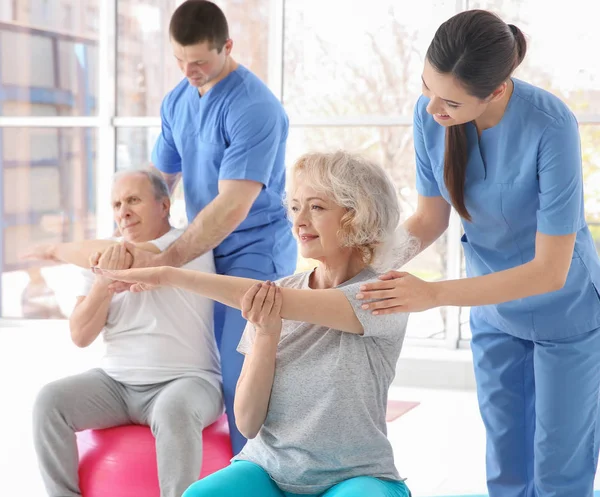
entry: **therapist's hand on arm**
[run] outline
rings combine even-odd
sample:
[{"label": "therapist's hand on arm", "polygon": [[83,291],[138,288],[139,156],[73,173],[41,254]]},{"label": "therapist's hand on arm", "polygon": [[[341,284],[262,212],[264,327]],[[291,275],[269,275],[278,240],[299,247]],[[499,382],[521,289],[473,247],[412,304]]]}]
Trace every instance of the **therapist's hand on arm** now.
[{"label": "therapist's hand on arm", "polygon": [[506,270],[483,276],[462,279],[433,282],[426,282],[406,272],[391,271],[380,277],[382,281],[363,285],[357,298],[366,300],[375,299],[384,299],[377,302],[363,304],[365,309],[371,310],[379,314],[387,314],[397,312],[417,312],[440,306],[479,306],[497,304],[559,290],[563,287],[567,277],[571,261],[576,234],[561,236],[551,236],[538,233],[536,239],[536,256],[531,262]]},{"label": "therapist's hand on arm", "polygon": [[[537,213],[537,231],[535,239],[535,254],[532,260],[516,267],[482,276],[448,281],[426,282],[407,273],[394,271],[380,277],[382,281],[364,285],[356,298],[365,300],[376,298],[385,300],[366,304],[364,308],[382,314],[401,312],[420,311],[439,306],[480,306],[497,304],[560,290],[565,285],[572,260],[577,231],[583,227],[585,223],[582,205],[583,187],[579,132],[574,117],[568,116],[550,124],[541,137],[537,157],[537,167],[539,207]],[[414,226],[411,231],[416,235]]]}]

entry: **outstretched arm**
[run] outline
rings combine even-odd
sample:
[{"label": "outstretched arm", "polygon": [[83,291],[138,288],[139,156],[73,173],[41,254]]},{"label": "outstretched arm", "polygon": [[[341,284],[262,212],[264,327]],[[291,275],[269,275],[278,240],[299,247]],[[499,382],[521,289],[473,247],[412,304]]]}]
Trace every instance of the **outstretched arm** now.
[{"label": "outstretched arm", "polygon": [[[43,260],[73,264],[83,268],[89,268],[90,265],[89,260],[91,255],[97,253],[102,254],[109,248],[120,243],[113,240],[85,240],[87,241],[72,242],[53,244],[39,245],[23,255],[23,259]],[[154,244],[150,243],[135,244],[140,249],[155,253],[161,252]],[[127,267],[131,266],[132,261],[130,253]]]},{"label": "outstretched arm", "polygon": [[[171,267],[128,269],[123,271],[107,271],[95,269],[96,272],[116,280],[142,284],[133,286],[131,290],[142,289],[144,284],[175,287],[197,293],[231,307],[244,310],[242,306],[243,297],[252,286],[263,284],[259,280],[206,273]],[[295,289],[282,287],[282,306],[281,315],[283,319],[310,323],[356,334],[363,334],[363,327],[349,301],[342,291],[335,289],[317,290]]]}]

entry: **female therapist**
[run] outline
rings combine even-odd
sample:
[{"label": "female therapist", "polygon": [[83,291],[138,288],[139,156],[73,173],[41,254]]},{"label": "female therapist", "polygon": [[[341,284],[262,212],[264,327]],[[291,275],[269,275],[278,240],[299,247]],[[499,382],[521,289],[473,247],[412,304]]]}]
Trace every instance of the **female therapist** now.
[{"label": "female therapist", "polygon": [[480,409],[487,433],[487,480],[490,497],[592,497],[600,438],[599,408],[600,396],[600,263],[584,215],[581,155],[577,121],[565,104],[550,93],[510,76],[526,55],[526,42],[522,32],[487,11],[473,10],[457,14],[439,27],[427,52],[423,74],[423,95],[417,102],[414,115],[414,140],[416,149],[418,204],[416,212],[404,226],[421,241],[421,250],[433,243],[447,229],[451,204],[461,216],[465,234],[462,238],[468,279],[427,283],[407,273],[393,272],[381,277],[383,281],[362,286],[357,299],[385,298],[383,302],[363,304],[378,314],[419,311],[438,306],[471,306],[472,347]]}]

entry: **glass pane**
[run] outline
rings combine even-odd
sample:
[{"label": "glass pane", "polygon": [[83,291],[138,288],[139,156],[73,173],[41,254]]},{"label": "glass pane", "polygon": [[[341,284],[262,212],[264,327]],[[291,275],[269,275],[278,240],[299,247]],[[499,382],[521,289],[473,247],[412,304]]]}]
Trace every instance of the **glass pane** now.
[{"label": "glass pane", "polygon": [[20,256],[28,249],[38,244],[81,240],[94,237],[96,230],[95,216],[96,134],[95,129],[73,128],[0,128],[0,170],[2,185],[0,244],[0,259],[2,263],[2,276],[0,282],[0,318],[58,318],[67,316],[75,301],[68,275],[72,274],[74,267],[22,260]]},{"label": "glass pane", "polygon": [[[118,90],[117,97],[118,114],[130,116],[154,116],[159,115],[162,99],[183,77],[172,54],[169,42],[168,26],[171,15],[182,0],[120,0],[118,4],[117,69]],[[229,23],[230,35],[234,42],[233,57],[236,61],[244,65],[266,82],[268,69],[269,0],[225,0],[216,2],[224,11]]]},{"label": "glass pane", "polygon": [[497,13],[507,22],[516,24],[525,34],[528,40],[528,52],[522,65],[518,70],[515,76],[547,89],[567,102],[576,113],[600,113],[600,65],[595,57],[586,56],[587,48],[600,46],[600,32],[597,28],[596,15],[596,3],[588,0],[573,0],[568,3],[568,8],[548,8],[549,4],[540,0],[470,0],[469,8],[481,8],[491,10]]},{"label": "glass pane", "polygon": [[[438,25],[456,12],[456,0],[427,0],[419,2],[401,2],[394,0],[373,0],[367,3],[357,0],[287,0],[285,9],[284,72],[284,101],[291,118],[300,116],[323,117],[328,116],[401,115],[412,116],[412,109],[421,89],[420,76],[425,52]],[[344,16],[343,22],[336,22],[341,12],[354,11],[361,14]]]},{"label": "glass pane", "polygon": [[97,73],[97,38],[98,0],[15,0],[1,2],[0,15],[0,116],[36,116],[59,115],[88,116],[96,113],[98,80]]},{"label": "glass pane", "polygon": [[42,28],[51,32],[59,32],[91,37],[98,36],[98,5],[101,0],[5,0],[0,3],[0,22],[5,21],[33,27],[37,29]]},{"label": "glass pane", "polygon": [[[595,242],[596,248],[600,256],[600,123],[596,125],[581,125],[580,130],[582,149],[584,188],[584,198],[586,219]],[[472,337],[469,324],[469,309],[464,307],[461,311],[461,339],[468,340]],[[463,261],[463,277],[465,276],[464,269],[464,258]]]},{"label": "glass pane", "polygon": [[[298,127],[291,130],[287,151],[287,162],[290,166],[296,158],[303,153],[311,151],[327,151],[342,149],[361,154],[378,162],[389,172],[394,180],[405,218],[413,213],[416,207],[417,197],[415,182],[414,154],[411,127]],[[443,237],[405,266],[406,270],[421,278],[431,281],[446,278],[446,238]],[[443,339],[445,335],[445,308],[412,314],[409,323],[408,336],[414,337]],[[314,262],[299,258],[298,270],[305,270],[313,266]]]}]

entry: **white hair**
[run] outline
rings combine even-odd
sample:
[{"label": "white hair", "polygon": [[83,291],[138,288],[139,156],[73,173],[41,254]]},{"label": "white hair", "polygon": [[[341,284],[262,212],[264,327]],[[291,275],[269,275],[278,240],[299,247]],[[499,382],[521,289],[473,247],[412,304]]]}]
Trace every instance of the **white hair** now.
[{"label": "white hair", "polygon": [[378,271],[382,272],[400,267],[414,257],[418,251],[419,242],[400,225],[401,212],[395,187],[390,177],[382,167],[360,156],[341,151],[331,153],[309,153],[299,158],[292,168],[291,181],[291,191],[300,177],[313,188],[325,195],[337,204],[347,210],[341,221],[340,236],[343,246],[355,248],[361,252],[364,261]]},{"label": "white hair", "polygon": [[165,197],[170,197],[169,189],[167,184],[162,175],[154,169],[148,168],[141,169],[127,169],[119,171],[113,176],[113,187],[117,180],[123,177],[135,175],[144,175],[149,181],[151,183],[156,200],[161,200]]}]

